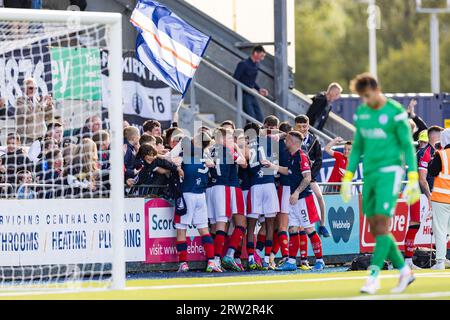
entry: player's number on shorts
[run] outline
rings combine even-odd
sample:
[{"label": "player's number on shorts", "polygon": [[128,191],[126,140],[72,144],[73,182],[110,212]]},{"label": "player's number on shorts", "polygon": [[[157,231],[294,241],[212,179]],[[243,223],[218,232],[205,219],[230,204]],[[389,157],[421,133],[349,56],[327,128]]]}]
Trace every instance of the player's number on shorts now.
[{"label": "player's number on shorts", "polygon": [[[153,112],[165,113],[165,107],[163,103],[163,100],[161,96],[148,96],[151,102]],[[156,110],[157,108],[157,112]]]}]

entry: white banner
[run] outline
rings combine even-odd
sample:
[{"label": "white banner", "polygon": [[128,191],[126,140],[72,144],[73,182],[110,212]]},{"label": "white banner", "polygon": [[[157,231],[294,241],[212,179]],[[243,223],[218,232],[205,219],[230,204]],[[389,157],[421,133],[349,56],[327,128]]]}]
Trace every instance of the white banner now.
[{"label": "white banner", "polygon": [[[45,201],[39,200],[2,200],[0,208],[0,266],[89,263],[106,263],[112,261],[112,231],[111,201],[103,199],[50,199]],[[145,249],[144,232],[145,228],[144,209],[144,199],[125,199],[125,205],[126,211],[123,215],[125,226],[124,235],[127,261],[145,261]]]},{"label": "white banner", "polygon": [[[125,51],[122,57],[122,71],[123,79],[122,96],[124,119],[134,126],[141,127],[144,122],[149,119],[154,119],[160,121],[165,128],[169,127],[172,119],[171,104],[171,88],[166,84],[158,79],[138,60],[137,60],[133,51]],[[103,93],[103,102],[105,106],[109,105],[110,94],[108,87],[108,80],[109,74],[107,65],[108,63],[108,52],[101,50],[101,61]]]}]

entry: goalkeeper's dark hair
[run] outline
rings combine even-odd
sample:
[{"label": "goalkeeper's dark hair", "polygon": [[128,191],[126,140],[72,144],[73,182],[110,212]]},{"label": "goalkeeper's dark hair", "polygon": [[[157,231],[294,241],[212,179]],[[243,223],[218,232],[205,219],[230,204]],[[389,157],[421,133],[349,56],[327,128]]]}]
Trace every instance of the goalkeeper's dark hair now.
[{"label": "goalkeeper's dark hair", "polygon": [[375,76],[369,73],[364,73],[357,75],[350,83],[350,88],[353,93],[362,94],[365,90],[370,89],[375,90],[380,88],[379,82],[378,81]]}]

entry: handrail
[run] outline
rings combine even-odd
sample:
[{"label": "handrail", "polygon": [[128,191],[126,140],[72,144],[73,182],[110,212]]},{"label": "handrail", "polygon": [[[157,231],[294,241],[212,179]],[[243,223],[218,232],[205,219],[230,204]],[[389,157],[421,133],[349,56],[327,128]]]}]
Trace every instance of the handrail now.
[{"label": "handrail", "polygon": [[[274,102],[258,93],[253,89],[243,84],[224,71],[217,67],[213,64],[203,58],[202,63],[215,71],[238,87],[238,98],[237,107],[232,105],[228,101],[225,105],[234,111],[237,111],[238,118],[236,122],[239,127],[240,117],[241,116],[251,121],[259,123],[257,120],[243,113],[242,108],[242,90],[267,104],[277,111],[287,116],[292,119],[296,119],[294,114],[280,106]],[[331,137],[311,126],[310,131],[321,138],[326,142],[332,141]],[[216,94],[210,91],[210,95],[220,101],[225,99],[220,97]],[[198,83],[194,83],[194,87],[198,87],[200,88]]]},{"label": "handrail", "polygon": [[[194,82],[194,86],[196,87],[211,97],[215,99],[220,102],[228,108],[233,111],[236,111],[236,107],[227,101],[210,90],[203,86],[197,82]],[[248,120],[256,123],[260,125],[262,125],[262,123],[248,115],[242,112],[241,116]]]}]

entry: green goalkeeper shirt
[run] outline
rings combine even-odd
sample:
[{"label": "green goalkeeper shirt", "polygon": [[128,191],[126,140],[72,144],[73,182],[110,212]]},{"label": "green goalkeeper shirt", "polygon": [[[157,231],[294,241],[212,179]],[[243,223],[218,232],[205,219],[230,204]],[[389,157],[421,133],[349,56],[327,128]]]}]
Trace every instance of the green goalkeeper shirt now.
[{"label": "green goalkeeper shirt", "polygon": [[354,117],[354,121],[356,128],[354,141],[348,164],[347,170],[354,173],[361,157],[363,157],[363,166],[364,176],[377,171],[381,168],[391,166],[402,166],[407,165],[409,171],[417,171],[417,166],[411,132],[407,114],[401,104],[389,98],[384,106],[376,110],[365,104],[359,106]]}]

